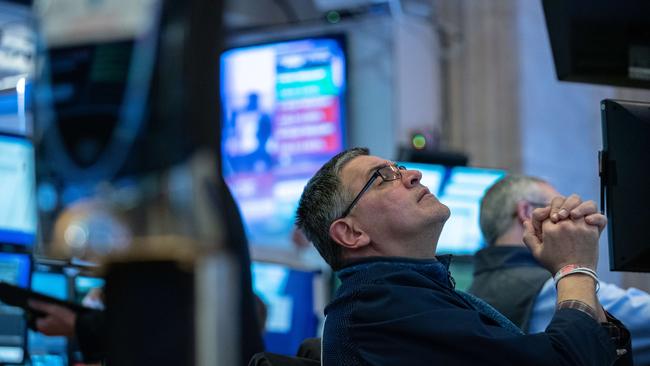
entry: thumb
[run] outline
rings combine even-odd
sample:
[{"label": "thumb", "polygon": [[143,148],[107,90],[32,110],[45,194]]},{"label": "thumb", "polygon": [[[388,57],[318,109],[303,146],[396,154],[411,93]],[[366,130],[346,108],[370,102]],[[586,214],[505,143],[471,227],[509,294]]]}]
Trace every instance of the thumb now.
[{"label": "thumb", "polygon": [[532,253],[535,254],[541,249],[542,243],[537,235],[533,226],[530,220],[526,220],[524,223],[524,233],[523,240],[525,244]]}]

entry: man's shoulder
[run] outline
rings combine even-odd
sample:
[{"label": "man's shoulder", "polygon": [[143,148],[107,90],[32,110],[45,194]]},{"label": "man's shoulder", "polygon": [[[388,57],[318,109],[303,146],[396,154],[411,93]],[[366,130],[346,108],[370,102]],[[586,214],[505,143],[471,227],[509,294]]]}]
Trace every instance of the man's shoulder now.
[{"label": "man's shoulder", "polygon": [[433,316],[438,312],[469,307],[452,289],[446,288],[442,285],[429,283],[424,287],[402,279],[382,279],[374,282],[362,283],[340,289],[335,298],[325,309],[325,314],[330,318],[345,319],[343,322],[370,323],[410,316],[414,314],[429,313]]},{"label": "man's shoulder", "polygon": [[629,304],[633,304],[636,307],[650,308],[650,294],[642,290],[632,287],[625,289],[618,286],[618,285],[601,281],[600,284],[600,289],[597,295],[603,306],[607,310],[612,306],[621,306]]}]

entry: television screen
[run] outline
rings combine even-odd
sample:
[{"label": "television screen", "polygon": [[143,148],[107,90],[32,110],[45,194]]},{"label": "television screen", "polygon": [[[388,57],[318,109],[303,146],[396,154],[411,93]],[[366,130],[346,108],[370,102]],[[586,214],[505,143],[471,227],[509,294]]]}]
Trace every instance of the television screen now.
[{"label": "television screen", "polygon": [[303,271],[290,268],[286,266],[272,263],[253,262],[251,266],[254,291],[266,305],[267,311],[264,339],[267,351],[288,355],[295,355],[301,342],[306,338],[315,337],[318,320],[314,310],[314,280],[318,273],[313,271]]},{"label": "television screen", "polygon": [[[0,364],[20,363],[24,361],[25,351],[27,325],[23,309],[16,307],[7,305],[0,302],[0,344]],[[0,255],[0,280],[12,284],[25,288],[29,287],[31,267],[31,258],[29,254],[19,253],[8,253],[2,252]]]},{"label": "television screen", "polygon": [[650,157],[648,146],[650,139],[650,103],[613,100],[603,100],[601,104],[603,143],[603,151],[601,157],[601,189],[606,201],[600,203],[605,206],[608,219],[610,266],[611,270],[650,272],[650,244],[648,244],[645,228],[650,217],[646,208],[650,203],[650,174],[647,168]]},{"label": "television screen", "polygon": [[0,188],[0,237],[0,244],[8,244],[33,245],[36,229],[35,195],[34,188],[34,161],[33,148],[30,142],[24,138],[0,135]]},{"label": "television screen", "polygon": [[345,142],[344,124],[345,120],[346,62],[342,37],[321,37],[234,48],[224,52],[221,58],[221,86],[223,117],[222,138],[222,172],[240,208],[250,242],[254,245],[283,247],[289,246],[297,202],[306,182],[328,159],[343,149]]},{"label": "television screen", "polygon": [[505,175],[505,171],[478,168],[456,167],[450,170],[439,195],[439,200],[450,208],[451,214],[444,227],[437,246],[437,254],[472,255],[485,245],[479,225],[480,202],[487,189],[500,178]]}]

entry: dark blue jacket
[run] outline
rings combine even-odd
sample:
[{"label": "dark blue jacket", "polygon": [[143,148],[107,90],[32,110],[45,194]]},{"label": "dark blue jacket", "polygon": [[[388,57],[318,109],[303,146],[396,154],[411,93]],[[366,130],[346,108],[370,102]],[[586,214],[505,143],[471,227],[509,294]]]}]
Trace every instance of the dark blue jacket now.
[{"label": "dark blue jacket", "polygon": [[581,311],[570,309],[559,310],[544,334],[521,335],[503,327],[491,317],[480,312],[453,288],[453,281],[448,270],[448,259],[421,260],[398,258],[374,258],[348,266],[337,273],[342,282],[333,301],[325,309],[326,318],[323,339],[323,365],[611,365],[616,359],[615,346],[608,334],[596,321]]}]

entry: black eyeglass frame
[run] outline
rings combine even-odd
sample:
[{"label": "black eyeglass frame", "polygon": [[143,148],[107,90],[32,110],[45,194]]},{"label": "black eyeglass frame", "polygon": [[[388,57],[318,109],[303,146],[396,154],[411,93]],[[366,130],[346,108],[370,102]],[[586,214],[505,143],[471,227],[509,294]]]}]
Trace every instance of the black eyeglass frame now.
[{"label": "black eyeglass frame", "polygon": [[[388,182],[397,180],[402,178],[402,173],[400,172],[407,169],[404,166],[394,163],[388,164],[377,169],[375,171],[364,186],[351,203],[339,218],[339,219],[348,216],[352,209],[356,204],[364,193],[369,190],[372,185],[377,178],[381,177],[384,182]],[[395,174],[387,175],[385,173],[385,169],[390,169],[390,172]]]}]

